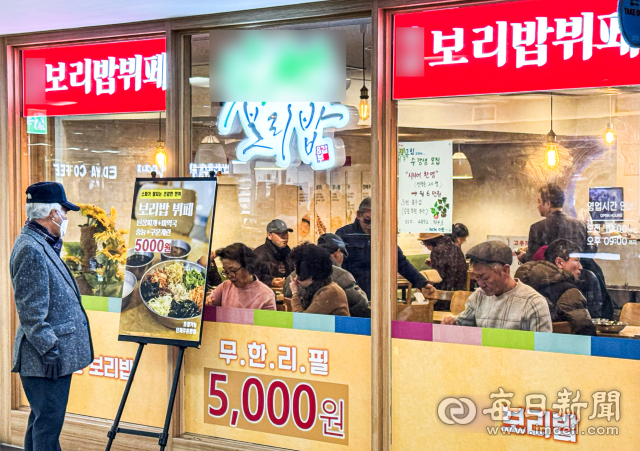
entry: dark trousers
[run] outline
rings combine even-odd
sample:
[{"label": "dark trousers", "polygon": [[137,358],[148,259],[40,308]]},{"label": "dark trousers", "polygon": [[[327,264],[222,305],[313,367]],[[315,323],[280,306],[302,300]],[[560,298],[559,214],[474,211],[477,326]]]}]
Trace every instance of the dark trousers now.
[{"label": "dark trousers", "polygon": [[21,377],[23,388],[30,405],[31,409],[26,430],[24,447],[24,451],[60,451],[59,437],[63,424],[68,400],[71,381],[71,375],[61,377],[56,380],[40,377]]}]

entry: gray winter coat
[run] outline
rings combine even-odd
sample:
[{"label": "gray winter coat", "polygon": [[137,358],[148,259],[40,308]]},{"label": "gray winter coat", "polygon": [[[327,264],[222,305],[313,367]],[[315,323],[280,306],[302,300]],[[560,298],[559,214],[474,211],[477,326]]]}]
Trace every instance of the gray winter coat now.
[{"label": "gray winter coat", "polygon": [[82,305],[79,289],[69,269],[43,237],[34,231],[24,228],[14,244],[11,256],[10,266],[15,302],[20,322],[15,339],[13,363],[13,371],[27,377],[45,377],[42,356],[57,344],[61,358],[61,376],[68,375],[89,365],[93,360],[93,350],[87,315]]}]

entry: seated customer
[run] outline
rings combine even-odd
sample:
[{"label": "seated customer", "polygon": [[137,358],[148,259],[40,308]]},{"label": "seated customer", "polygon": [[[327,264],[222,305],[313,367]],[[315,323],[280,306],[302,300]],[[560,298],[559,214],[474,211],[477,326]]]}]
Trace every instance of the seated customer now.
[{"label": "seated customer", "polygon": [[307,243],[298,246],[291,251],[290,258],[297,274],[290,282],[292,311],[300,312],[344,316],[350,316],[347,298],[343,290],[335,283],[331,281],[332,267],[330,256],[326,251],[315,245]]},{"label": "seated customer", "polygon": [[289,233],[294,231],[287,226],[285,222],[279,219],[274,219],[266,226],[267,236],[264,244],[256,248],[254,252],[261,264],[257,269],[257,275],[260,280],[267,285],[272,287],[279,288],[283,286],[286,277],[290,274],[292,269],[289,264],[288,257],[291,250],[288,245]]},{"label": "seated customer", "polygon": [[[344,291],[349,305],[350,316],[371,318],[371,312],[366,294],[360,289],[351,273],[341,268],[340,264],[347,253],[345,244],[340,237],[332,233],[327,233],[319,237],[318,242],[318,246],[324,249],[330,254],[332,265],[331,280],[341,287]],[[292,297],[290,286],[290,280],[296,276],[295,270],[286,280],[283,289],[284,296],[288,298]]]},{"label": "seated customer", "polygon": [[275,295],[270,288],[258,280],[255,274],[255,268],[259,264],[252,250],[242,243],[235,243],[214,252],[221,260],[223,267],[222,274],[228,279],[219,285],[207,296],[206,305],[210,305],[237,308],[257,309],[276,310]]},{"label": "seated customer", "polygon": [[479,287],[468,299],[465,310],[456,317],[450,316],[443,319],[442,323],[448,325],[472,326],[490,328],[552,332],[552,324],[547,300],[529,286],[512,278],[510,274],[510,265],[512,261],[512,251],[507,245],[499,241],[487,241],[475,246],[466,255],[471,261],[471,266]]},{"label": "seated customer", "polygon": [[551,317],[553,322],[569,321],[572,334],[585,335],[596,335],[596,331],[586,306],[586,301],[576,284],[582,268],[578,257],[574,255],[580,253],[580,247],[571,241],[564,239],[557,239],[548,246],[545,252],[546,261],[532,261],[524,264],[517,271],[515,276],[524,283],[530,286],[548,299]]},{"label": "seated customer", "polygon": [[466,284],[468,267],[463,253],[459,246],[453,243],[451,239],[441,233],[420,233],[418,240],[431,252],[430,256],[426,263],[438,272],[443,281],[434,284],[435,289],[448,291],[463,290],[466,288]]},{"label": "seated customer", "polygon": [[[587,309],[592,318],[598,318],[607,317],[604,312],[604,308],[605,300],[602,293],[602,288],[597,276],[590,270],[584,267],[585,263],[594,262],[588,258],[587,260],[580,260],[581,270],[573,272],[574,276],[578,276],[576,283],[577,287],[585,298]],[[546,244],[538,250],[534,256],[533,261],[541,261],[545,260],[545,254],[548,247]],[[560,259],[563,261],[568,262],[568,261]]]}]

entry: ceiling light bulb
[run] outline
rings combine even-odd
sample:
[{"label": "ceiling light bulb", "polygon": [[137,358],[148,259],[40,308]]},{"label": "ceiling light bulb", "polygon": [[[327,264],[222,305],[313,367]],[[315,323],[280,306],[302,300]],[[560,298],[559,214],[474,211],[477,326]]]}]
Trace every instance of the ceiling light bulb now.
[{"label": "ceiling light bulb", "polygon": [[370,116],[370,108],[368,98],[369,100],[368,90],[365,85],[361,89],[360,103],[358,109],[359,113],[359,117],[361,121],[366,121]]},{"label": "ceiling light bulb", "polygon": [[155,152],[155,162],[158,167],[166,167],[167,160],[167,156],[163,141],[159,141],[159,144]]},{"label": "ceiling light bulb", "polygon": [[551,143],[551,142],[547,144],[546,163],[550,168],[554,168],[558,166],[559,162],[559,158],[558,147],[556,143]]},{"label": "ceiling light bulb", "polygon": [[607,145],[611,145],[615,142],[616,138],[616,134],[611,123],[609,123],[605,132],[604,137],[605,142]]}]

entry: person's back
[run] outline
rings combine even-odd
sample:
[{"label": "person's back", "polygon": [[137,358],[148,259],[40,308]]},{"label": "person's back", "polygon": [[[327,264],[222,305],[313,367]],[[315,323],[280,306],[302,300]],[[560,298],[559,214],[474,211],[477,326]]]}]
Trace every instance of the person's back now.
[{"label": "person's back", "polygon": [[573,334],[586,335],[595,335],[595,327],[591,321],[591,317],[586,307],[586,300],[576,285],[574,277],[568,272],[561,269],[549,261],[535,261],[526,263],[516,270],[515,278],[528,285],[545,297],[549,303],[549,310],[553,322],[568,321]]},{"label": "person's back", "polygon": [[340,316],[350,316],[348,302],[344,291],[334,282],[331,283],[321,288],[314,294],[310,304],[307,308],[303,310],[306,313],[310,313]]},{"label": "person's back", "polygon": [[566,239],[575,243],[584,251],[587,243],[587,231],[586,224],[582,221],[571,217],[560,211],[550,213],[546,219],[542,221],[544,224],[543,231],[545,244],[549,244],[557,239]]},{"label": "person's back", "polygon": [[345,243],[348,250],[349,256],[345,258],[342,264],[343,269],[351,273],[362,290],[366,293],[368,298],[370,298],[371,282],[370,274],[371,258],[371,246],[370,235],[365,234],[357,220],[353,223],[342,227],[335,232]]},{"label": "person's back", "polygon": [[603,317],[603,307],[604,301],[600,284],[596,276],[591,270],[583,269],[577,282],[578,289],[579,289],[586,299],[587,308],[592,318],[599,318]]},{"label": "person's back", "polygon": [[462,290],[466,289],[466,283],[468,267],[464,254],[458,245],[454,244],[448,237],[444,237],[431,253],[431,266],[438,271],[438,273],[442,279],[442,282],[434,284],[434,287],[439,290],[445,290],[449,291]]},{"label": "person's back", "polygon": [[[371,312],[366,294],[358,285],[353,275],[344,269],[334,264],[332,268],[331,280],[344,290],[347,299],[349,308],[350,316],[355,317],[365,317],[370,318]],[[292,293],[289,285],[291,278],[297,277],[295,270],[287,278],[283,287],[283,295],[287,298],[292,298]]]}]

